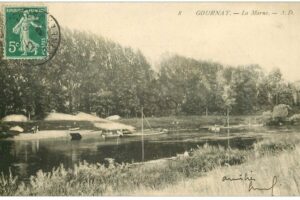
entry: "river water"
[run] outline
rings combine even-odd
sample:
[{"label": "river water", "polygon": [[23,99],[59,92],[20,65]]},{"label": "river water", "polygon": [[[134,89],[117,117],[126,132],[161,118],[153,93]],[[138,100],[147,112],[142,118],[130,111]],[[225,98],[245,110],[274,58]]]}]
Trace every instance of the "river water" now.
[{"label": "river water", "polygon": [[[65,139],[48,139],[28,141],[0,141],[0,171],[7,175],[11,171],[14,175],[18,175],[21,179],[26,180],[32,175],[36,174],[37,170],[51,171],[53,167],[57,167],[61,164],[68,168],[72,168],[74,164],[82,161],[86,161],[90,163],[106,163],[105,158],[114,158],[116,162],[141,162],[142,154],[141,136],[136,137],[105,139],[100,137],[85,139],[78,141],[73,141]],[[212,135],[212,133],[186,132],[175,132],[171,133],[144,137],[145,161],[174,156],[192,148],[196,148],[206,143],[213,145],[227,146],[227,140],[216,137],[208,139],[207,137]],[[231,148],[236,148],[243,149],[250,148],[257,139],[248,137],[246,138],[237,137],[230,140],[230,144]]]}]

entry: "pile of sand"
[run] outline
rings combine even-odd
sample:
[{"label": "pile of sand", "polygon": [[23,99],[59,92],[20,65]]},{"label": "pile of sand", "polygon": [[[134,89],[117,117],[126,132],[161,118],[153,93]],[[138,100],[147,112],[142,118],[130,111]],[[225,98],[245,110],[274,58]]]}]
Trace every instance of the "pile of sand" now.
[{"label": "pile of sand", "polygon": [[97,123],[98,122],[94,123],[94,126],[101,129],[110,130],[128,130],[132,132],[135,130],[135,127],[128,125],[127,125],[120,123],[113,122]]},{"label": "pile of sand", "polygon": [[24,130],[22,127],[18,126],[13,126],[15,127],[12,127],[8,130],[12,131],[19,132],[21,133],[25,131]]},{"label": "pile of sand", "polygon": [[102,118],[89,114],[81,112],[80,112],[76,115],[74,115],[62,113],[51,113],[43,120],[48,121],[59,121],[63,120],[68,121],[98,121],[105,122],[109,121]]},{"label": "pile of sand", "polygon": [[9,122],[24,122],[28,121],[28,118],[26,116],[22,115],[12,114],[13,115],[8,115],[3,118],[2,121]]},{"label": "pile of sand", "polygon": [[122,118],[118,115],[113,115],[106,118],[108,120],[119,120]]},{"label": "pile of sand", "polygon": [[101,129],[110,130],[119,130],[123,129],[125,130],[134,131],[135,129],[135,127],[128,125],[127,125],[120,123],[115,122],[105,119],[89,114],[81,112],[80,112],[76,115],[67,114],[61,113],[52,113],[48,115],[45,119],[45,121],[88,121],[92,122],[94,126]]}]

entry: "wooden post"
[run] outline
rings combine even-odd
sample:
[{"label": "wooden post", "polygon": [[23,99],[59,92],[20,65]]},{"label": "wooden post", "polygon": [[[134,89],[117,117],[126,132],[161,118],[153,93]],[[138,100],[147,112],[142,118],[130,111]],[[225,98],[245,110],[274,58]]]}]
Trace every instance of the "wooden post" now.
[{"label": "wooden post", "polygon": [[227,142],[228,140],[227,144],[228,142],[227,146],[228,150],[230,148],[229,135],[229,108],[227,108]]},{"label": "wooden post", "polygon": [[142,126],[142,162],[144,162],[144,135],[143,130],[144,132],[143,128],[144,130],[143,124],[143,120],[144,116],[143,112],[143,108],[142,106],[141,111],[142,123],[141,128]]}]

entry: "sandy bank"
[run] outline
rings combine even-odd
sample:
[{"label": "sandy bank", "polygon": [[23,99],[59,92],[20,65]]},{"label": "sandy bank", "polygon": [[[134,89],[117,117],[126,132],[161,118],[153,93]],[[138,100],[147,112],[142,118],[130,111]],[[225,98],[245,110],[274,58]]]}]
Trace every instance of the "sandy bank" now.
[{"label": "sandy bank", "polygon": [[94,127],[101,129],[108,130],[122,130],[120,129],[128,130],[132,132],[135,130],[135,127],[117,122],[112,121],[105,119],[89,114],[81,112],[77,113],[79,114],[73,115],[61,113],[50,113],[45,119],[45,121],[88,121],[92,123],[93,123]]}]

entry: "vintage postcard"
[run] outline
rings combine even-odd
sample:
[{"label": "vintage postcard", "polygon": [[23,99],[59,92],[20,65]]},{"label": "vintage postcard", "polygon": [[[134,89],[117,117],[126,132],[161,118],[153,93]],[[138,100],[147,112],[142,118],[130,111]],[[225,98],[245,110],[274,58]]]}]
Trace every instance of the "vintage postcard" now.
[{"label": "vintage postcard", "polygon": [[0,196],[7,196],[300,196],[300,3],[243,3],[125,2],[97,2],[91,3],[77,2],[11,3],[0,2]]}]

